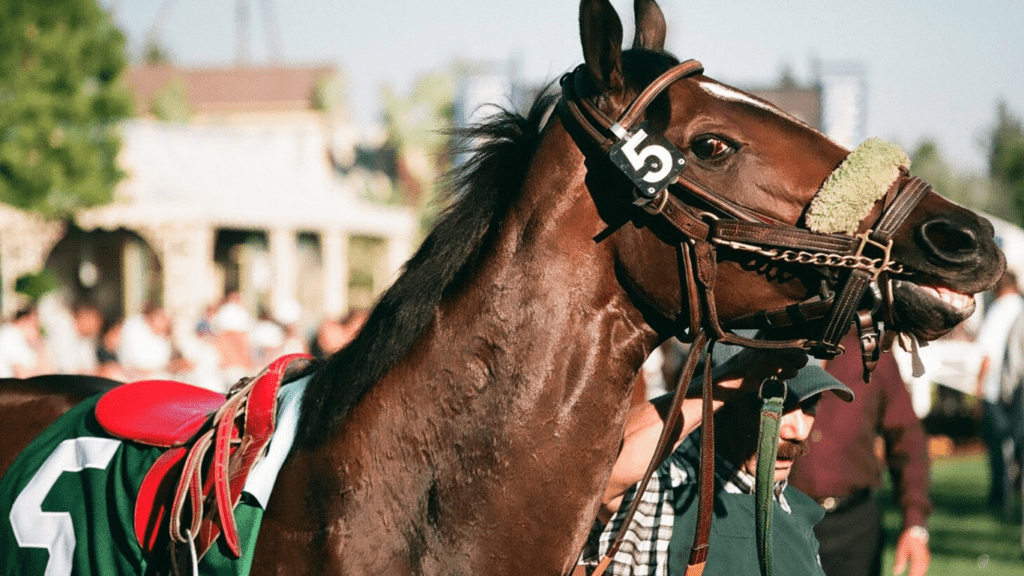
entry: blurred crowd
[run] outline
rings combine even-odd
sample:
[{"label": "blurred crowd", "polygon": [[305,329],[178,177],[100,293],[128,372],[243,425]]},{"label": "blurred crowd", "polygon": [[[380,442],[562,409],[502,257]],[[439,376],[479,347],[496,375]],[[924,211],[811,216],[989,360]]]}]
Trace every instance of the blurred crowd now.
[{"label": "blurred crowd", "polygon": [[299,322],[301,311],[298,305],[285,306],[274,315],[262,308],[253,313],[245,306],[239,293],[233,292],[208,307],[191,329],[173,331],[171,319],[161,305],[149,305],[140,313],[123,318],[106,318],[95,305],[81,302],[68,307],[58,297],[45,297],[35,304],[24,307],[0,325],[0,377],[26,378],[37,375],[57,373],[99,376],[124,381],[147,379],[175,379],[223,393],[242,377],[253,375],[280,355],[300,352],[323,358],[343,347],[359,331],[367,315],[365,310],[355,310],[340,318],[323,318],[314,331],[302,331]]}]

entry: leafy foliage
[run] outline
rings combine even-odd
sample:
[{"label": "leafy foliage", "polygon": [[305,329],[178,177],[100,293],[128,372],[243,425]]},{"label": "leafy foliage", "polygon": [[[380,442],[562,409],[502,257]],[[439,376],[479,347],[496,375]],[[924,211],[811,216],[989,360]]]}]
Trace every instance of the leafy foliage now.
[{"label": "leafy foliage", "polygon": [[1024,168],[1024,128],[1020,119],[1011,112],[1005,102],[999,102],[996,123],[992,131],[988,149],[989,173],[998,192],[1005,197],[1012,199],[1017,209],[1017,216],[1014,220],[1019,223],[1024,220]]},{"label": "leafy foliage", "polygon": [[45,294],[58,288],[59,282],[52,272],[45,270],[39,272],[26,274],[21,276],[16,279],[15,288],[16,292],[24,295],[32,302],[36,302]]},{"label": "leafy foliage", "polygon": [[937,145],[932,140],[926,140],[919,144],[911,156],[911,172],[931,184],[937,192],[950,199],[969,208],[987,213],[1011,222],[1019,222],[1019,216],[1013,202],[995,188],[991,179],[974,173],[958,171],[942,154]]},{"label": "leafy foliage", "polygon": [[0,202],[52,216],[68,216],[79,208],[105,203],[111,199],[113,187],[123,175],[114,162],[120,145],[116,124],[130,114],[130,98],[119,78],[126,64],[124,38],[95,0],[64,0],[60,2],[40,2],[32,0],[0,0]]},{"label": "leafy foliage", "polygon": [[407,205],[415,207],[420,215],[421,232],[428,230],[443,207],[435,202],[442,194],[439,188],[447,184],[441,177],[452,165],[451,137],[449,133],[453,123],[454,115],[455,82],[450,72],[439,72],[422,76],[416,83],[411,94],[405,96],[386,86],[382,95],[385,109],[384,122],[389,138],[387,145],[397,150],[399,157],[399,190]]}]

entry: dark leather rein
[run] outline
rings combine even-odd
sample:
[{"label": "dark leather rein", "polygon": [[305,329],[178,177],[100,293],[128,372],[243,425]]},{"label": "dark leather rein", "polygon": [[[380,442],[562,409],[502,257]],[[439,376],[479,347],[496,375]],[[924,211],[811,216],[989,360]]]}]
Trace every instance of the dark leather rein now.
[{"label": "dark leather rein", "polygon": [[[642,91],[617,119],[612,119],[582,95],[594,93],[586,89],[589,75],[583,65],[561,79],[562,97],[557,104],[560,116],[575,137],[585,136],[579,145],[584,154],[595,144],[635,185],[633,203],[677,232],[689,310],[688,326],[678,336],[692,343],[677,386],[674,402],[655,452],[621,526],[628,527],[654,470],[670,449],[668,441],[675,427],[684,395],[702,351],[708,350],[703,385],[703,412],[698,519],[687,575],[700,575],[706,562],[714,491],[714,442],[710,356],[715,342],[765,349],[800,349],[821,358],[832,358],[843,351],[838,343],[857,315],[866,377],[874,367],[880,350],[891,346],[895,333],[885,329],[895,322],[890,276],[905,271],[891,256],[893,236],[931,186],[919,179],[909,177],[905,168],[885,195],[880,216],[867,231],[854,235],[820,233],[794,226],[740,205],[706,187],[685,172],[686,161],[682,153],[661,135],[649,134],[642,119],[651,103],[675,82],[704,72],[701,63],[690,59],[668,70]],[[714,296],[717,247],[741,251],[779,262],[811,266],[823,276],[821,293],[800,303],[731,320],[724,326],[718,321]],[[780,328],[824,320],[819,339],[764,340],[741,337],[730,331],[742,328]],[[762,572],[770,574],[770,506],[765,519],[758,505],[758,538]],[[762,392],[774,388],[774,394],[763,394],[766,411],[780,415],[786,386],[762,386]],[[593,574],[601,574],[614,556],[626,531],[622,529]],[[772,473],[758,472],[758,492],[768,493],[775,460],[771,460]],[[670,188],[709,208],[702,210],[685,203]],[[842,287],[836,290],[842,270],[850,271]],[[872,306],[861,305],[870,289]],[[777,425],[773,445],[777,447]],[[866,252],[880,253],[870,258]]]}]

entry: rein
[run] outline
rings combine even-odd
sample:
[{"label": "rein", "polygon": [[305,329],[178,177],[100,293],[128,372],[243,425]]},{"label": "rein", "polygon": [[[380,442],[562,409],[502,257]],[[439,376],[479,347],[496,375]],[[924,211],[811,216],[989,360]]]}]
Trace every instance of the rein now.
[{"label": "rein", "polygon": [[[588,144],[595,144],[635,184],[633,203],[653,218],[660,218],[679,234],[680,257],[690,313],[688,330],[680,330],[679,338],[693,342],[676,388],[674,403],[656,449],[622,525],[627,527],[635,514],[641,495],[668,446],[686,387],[694,373],[698,356],[707,343],[706,365],[710,368],[714,342],[764,349],[799,349],[825,359],[843,353],[839,341],[857,316],[866,380],[877,361],[880,350],[890,348],[896,334],[883,328],[895,322],[890,275],[904,273],[904,267],[892,259],[893,236],[931,187],[899,166],[899,175],[885,193],[881,216],[868,230],[855,235],[819,232],[789,224],[736,203],[705,186],[685,173],[686,157],[663,136],[649,133],[642,119],[651,103],[675,82],[704,73],[702,64],[691,59],[669,69],[640,93],[615,120],[586,98],[588,74],[583,65],[562,77],[558,111],[562,119],[579,128]],[[777,262],[808,265],[822,273],[821,294],[781,309],[763,311],[719,324],[713,291],[717,265],[716,246],[752,254]],[[686,576],[700,576],[707,556],[714,487],[714,442],[711,369],[703,374],[703,436],[700,459],[698,520]],[[757,521],[759,556],[762,574],[771,574],[770,493],[774,478],[774,459],[757,469],[757,491],[764,503],[759,501]],[[825,320],[819,339],[758,340],[733,334],[732,329],[787,327]],[[776,426],[762,426],[761,445],[777,448],[781,401],[776,393],[763,396],[762,421]],[[621,530],[593,574],[601,576],[617,551],[627,530]],[[679,190],[710,208],[702,211],[681,201],[670,189]],[[869,290],[873,298],[870,310],[860,308]],[[834,291],[842,271],[850,271],[845,282]],[[874,319],[884,305],[883,321]]]}]

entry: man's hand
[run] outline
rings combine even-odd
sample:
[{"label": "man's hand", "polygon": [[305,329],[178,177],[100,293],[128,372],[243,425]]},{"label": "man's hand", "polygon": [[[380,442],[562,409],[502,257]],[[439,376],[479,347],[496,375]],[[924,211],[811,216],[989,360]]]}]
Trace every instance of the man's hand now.
[{"label": "man's hand", "polygon": [[737,395],[747,392],[757,391],[764,380],[772,376],[785,380],[795,377],[800,369],[807,364],[808,358],[804,352],[790,349],[776,350],[755,349],[749,348],[741,351],[727,361],[721,368],[721,372],[716,376],[714,384],[716,399],[725,400]]},{"label": "man's hand", "polygon": [[899,575],[906,572],[909,564],[909,576],[925,576],[930,562],[930,552],[927,542],[927,532],[920,527],[909,527],[902,532],[896,544],[894,560],[893,575]]},{"label": "man's hand", "polygon": [[[634,484],[640,481],[649,463],[654,456],[654,451],[673,399],[671,393],[630,409],[627,417],[622,446],[607,487],[599,517],[602,522],[606,522],[618,508],[625,493]],[[743,393],[757,390],[765,379],[771,376],[787,379],[794,377],[807,361],[807,356],[803,352],[792,350],[771,350],[745,349],[731,358],[717,371],[714,379],[713,406],[716,410],[729,400]],[[681,422],[677,432],[671,439],[675,446],[702,423],[700,390],[699,386],[694,394],[690,394],[683,401],[681,409]]]}]

